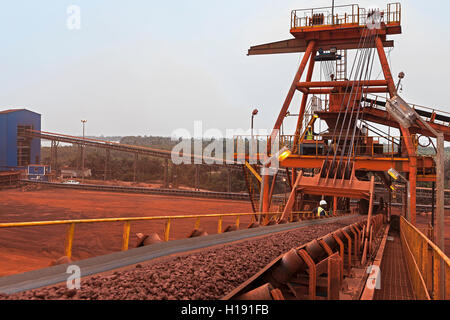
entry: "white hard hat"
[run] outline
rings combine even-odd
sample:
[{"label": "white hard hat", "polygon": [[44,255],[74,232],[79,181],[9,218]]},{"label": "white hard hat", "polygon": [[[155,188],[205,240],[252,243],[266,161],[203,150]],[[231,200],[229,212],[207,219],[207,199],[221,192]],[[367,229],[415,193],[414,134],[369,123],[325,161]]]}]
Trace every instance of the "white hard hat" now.
[{"label": "white hard hat", "polygon": [[325,200],[321,200],[320,202],[320,206],[321,206],[325,205],[326,207],[327,203]]}]

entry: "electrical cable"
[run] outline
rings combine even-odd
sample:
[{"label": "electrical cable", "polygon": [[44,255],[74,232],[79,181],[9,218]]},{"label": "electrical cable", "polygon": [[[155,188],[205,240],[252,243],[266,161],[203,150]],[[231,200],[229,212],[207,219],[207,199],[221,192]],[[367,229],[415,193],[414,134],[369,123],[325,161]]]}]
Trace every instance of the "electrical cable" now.
[{"label": "electrical cable", "polygon": [[[355,75],[355,80],[357,79],[360,72],[362,64],[367,53],[366,44],[368,32],[365,28],[361,36],[360,43],[358,46],[358,49],[350,75],[350,78],[352,78],[353,70],[355,70],[354,77]],[[345,109],[344,118],[342,122],[339,134],[339,139],[335,140],[339,120],[343,111],[342,108],[344,106],[348,91],[349,84],[346,85],[344,96],[341,102],[341,105],[338,116],[338,119],[335,125],[335,130],[333,136],[335,142],[339,147],[339,143],[341,140],[344,127],[347,118],[349,106],[355,87],[356,80],[352,82],[352,85],[347,105]],[[336,168],[335,164],[338,151],[338,147],[335,147],[333,158],[332,162],[326,175],[328,177]],[[343,150],[341,151],[345,151],[345,145]],[[356,70],[354,69],[356,64]],[[360,44],[362,40],[362,45]],[[327,159],[328,161],[328,154]]]}]

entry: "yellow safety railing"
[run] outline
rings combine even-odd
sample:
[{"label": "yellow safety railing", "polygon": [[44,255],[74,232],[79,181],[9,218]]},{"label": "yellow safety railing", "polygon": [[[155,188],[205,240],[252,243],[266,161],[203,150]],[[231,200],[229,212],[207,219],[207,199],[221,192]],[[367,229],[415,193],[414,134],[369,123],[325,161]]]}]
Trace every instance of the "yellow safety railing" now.
[{"label": "yellow safety railing", "polygon": [[326,7],[303,9],[292,10],[291,15],[291,28],[312,27],[328,25],[344,25],[349,24],[360,25],[360,16],[363,16],[364,10],[354,3],[350,5],[347,5],[330,7]]},{"label": "yellow safety railing", "polygon": [[[279,217],[283,213],[277,212],[270,212],[268,213],[240,213],[218,214],[183,215],[165,216],[141,217],[106,218],[96,219],[57,220],[49,221],[19,222],[0,223],[0,228],[8,228],[27,227],[38,226],[61,225],[67,225],[65,245],[65,255],[71,259],[74,234],[76,224],[93,223],[120,222],[124,222],[123,230],[122,249],[123,251],[128,250],[131,225],[131,222],[136,222],[162,220],[165,221],[164,232],[164,241],[168,241],[173,220],[188,219],[195,219],[194,226],[197,230],[200,226],[200,218],[218,218],[217,233],[222,233],[223,229],[223,219],[229,217],[234,217],[236,226],[239,230],[240,218],[244,216],[251,216],[253,223],[256,214],[257,215],[261,214],[267,218],[270,217]],[[304,215],[305,218],[314,218],[308,210],[308,212],[302,211],[304,212],[295,212],[294,214]]]},{"label": "yellow safety railing", "polygon": [[410,277],[413,290],[417,299],[422,300],[443,300],[450,299],[450,259],[430,240],[421,232],[407,221],[404,217],[400,217],[400,229],[402,246]]},{"label": "yellow safety railing", "polygon": [[[312,28],[326,26],[363,26],[367,24],[368,16],[372,10],[370,9],[361,8],[356,4],[327,7],[291,10],[291,29],[300,28]],[[401,20],[402,11],[400,2],[387,4],[387,9],[380,12],[382,21],[387,24],[399,24]]]}]

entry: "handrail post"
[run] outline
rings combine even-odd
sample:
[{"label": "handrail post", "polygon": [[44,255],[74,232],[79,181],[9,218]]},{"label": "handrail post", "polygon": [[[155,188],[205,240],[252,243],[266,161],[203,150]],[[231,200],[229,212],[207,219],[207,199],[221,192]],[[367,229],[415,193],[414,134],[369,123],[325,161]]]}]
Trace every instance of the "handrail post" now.
[{"label": "handrail post", "polygon": [[169,239],[169,236],[171,223],[171,219],[169,218],[166,222],[165,226],[164,239],[166,241],[170,240]]},{"label": "handrail post", "polygon": [[67,228],[66,237],[65,252],[65,256],[67,256],[70,260],[72,256],[72,248],[74,233],[75,223],[71,223]]},{"label": "handrail post", "polygon": [[222,233],[222,224],[223,218],[224,217],[220,216],[218,222],[218,229],[217,233],[219,234]]},{"label": "handrail post", "polygon": [[240,221],[240,216],[236,216],[236,225],[237,229],[239,229]]},{"label": "handrail post", "polygon": [[394,137],[392,137],[392,142],[391,146],[392,152],[392,161],[394,157]]},{"label": "handrail post", "polygon": [[199,229],[200,227],[200,218],[199,216],[196,220],[195,224],[194,229]]},{"label": "handrail post", "polygon": [[122,251],[124,251],[128,250],[129,244],[130,226],[130,221],[125,221],[123,229],[123,238],[122,247]]}]

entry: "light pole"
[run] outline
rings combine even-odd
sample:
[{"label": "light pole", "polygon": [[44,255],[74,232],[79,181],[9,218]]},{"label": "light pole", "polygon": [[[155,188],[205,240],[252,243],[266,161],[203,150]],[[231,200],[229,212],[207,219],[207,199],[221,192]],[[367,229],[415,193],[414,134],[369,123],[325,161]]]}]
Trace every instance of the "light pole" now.
[{"label": "light pole", "polygon": [[334,6],[335,8],[334,2],[336,1],[332,0],[332,23],[334,26]]},{"label": "light pole", "polygon": [[253,140],[253,132],[254,122],[254,118],[258,113],[258,109],[255,108],[252,112],[251,121],[251,134]]},{"label": "light pole", "polygon": [[[281,137],[285,136],[284,135],[284,120],[281,124]],[[285,118],[289,117],[291,115],[289,111],[287,111],[285,115]]]},{"label": "light pole", "polygon": [[[82,146],[82,183],[84,183],[84,157],[85,159],[84,150],[84,144]],[[85,136],[85,123],[88,121],[86,120],[81,120],[82,124],[83,132],[83,141],[84,143]]]},{"label": "light pole", "polygon": [[250,153],[257,152],[255,152],[254,139],[254,135],[253,131],[254,125],[254,118],[258,113],[258,109],[255,108],[252,112],[251,121],[251,140]]}]

